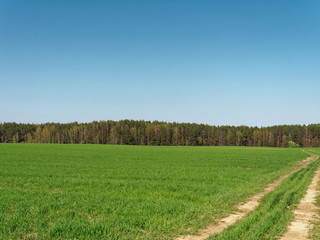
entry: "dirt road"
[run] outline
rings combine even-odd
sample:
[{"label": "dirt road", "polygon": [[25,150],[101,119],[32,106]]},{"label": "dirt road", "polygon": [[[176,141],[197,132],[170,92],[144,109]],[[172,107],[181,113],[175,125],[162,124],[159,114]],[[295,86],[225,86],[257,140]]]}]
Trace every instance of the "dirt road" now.
[{"label": "dirt road", "polygon": [[317,211],[318,207],[316,205],[316,198],[319,193],[318,189],[318,185],[320,178],[320,166],[316,172],[314,176],[310,185],[309,185],[306,193],[299,203],[296,210],[294,212],[294,218],[293,222],[289,225],[288,230],[281,238],[281,240],[307,240],[309,235],[310,230],[312,230],[313,226],[312,221],[316,220],[317,216]]},{"label": "dirt road", "polygon": [[218,221],[214,224],[208,226],[204,229],[199,230],[198,235],[184,235],[176,237],[175,240],[203,240],[208,238],[215,233],[219,233],[226,229],[229,226],[234,224],[241,219],[250,212],[254,210],[258,207],[260,199],[265,195],[270,192],[276,187],[285,179],[293,173],[298,171],[313,161],[317,160],[318,156],[314,155],[309,157],[302,161],[298,167],[290,171],[286,174],[282,176],[272,183],[268,184],[266,188],[261,192],[249,198],[248,201],[236,207],[239,211],[228,216]]}]

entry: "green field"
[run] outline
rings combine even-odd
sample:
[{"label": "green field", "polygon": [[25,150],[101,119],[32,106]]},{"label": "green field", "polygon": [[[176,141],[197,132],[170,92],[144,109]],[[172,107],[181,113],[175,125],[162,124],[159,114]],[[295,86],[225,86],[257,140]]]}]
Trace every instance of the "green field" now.
[{"label": "green field", "polygon": [[[144,239],[170,239],[180,234],[195,233],[197,229],[205,227],[209,223],[233,211],[235,205],[257,192],[261,191],[264,187],[308,155],[299,149],[228,147],[163,147],[96,145],[58,145],[36,144],[0,144],[0,239]],[[310,179],[315,166],[301,175],[306,176],[295,198],[297,198],[303,193],[302,189]],[[293,180],[300,177],[298,172]],[[287,190],[288,186],[282,188]]]}]

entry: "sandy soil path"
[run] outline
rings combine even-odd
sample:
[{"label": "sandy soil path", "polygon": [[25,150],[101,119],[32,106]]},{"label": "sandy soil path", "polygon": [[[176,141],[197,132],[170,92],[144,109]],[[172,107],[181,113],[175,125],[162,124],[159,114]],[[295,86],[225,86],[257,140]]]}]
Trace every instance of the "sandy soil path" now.
[{"label": "sandy soil path", "polygon": [[316,220],[318,216],[317,213],[316,198],[319,193],[318,188],[318,183],[320,179],[320,166],[315,173],[310,185],[309,185],[306,193],[302,200],[299,203],[296,210],[294,212],[294,219],[289,226],[288,231],[279,239],[284,240],[308,240],[310,230],[312,230],[313,226],[312,221]]},{"label": "sandy soil path", "polygon": [[234,224],[243,217],[250,212],[256,209],[259,204],[259,200],[266,194],[272,191],[276,187],[285,179],[293,173],[298,171],[312,162],[316,160],[319,156],[314,155],[307,158],[300,163],[297,168],[290,171],[273,182],[267,185],[267,187],[261,192],[249,198],[248,201],[236,207],[240,210],[224,218],[217,221],[215,225],[210,225],[203,229],[199,230],[198,235],[184,235],[176,237],[175,240],[203,240],[208,238],[215,233],[219,233],[226,229],[229,226]]}]

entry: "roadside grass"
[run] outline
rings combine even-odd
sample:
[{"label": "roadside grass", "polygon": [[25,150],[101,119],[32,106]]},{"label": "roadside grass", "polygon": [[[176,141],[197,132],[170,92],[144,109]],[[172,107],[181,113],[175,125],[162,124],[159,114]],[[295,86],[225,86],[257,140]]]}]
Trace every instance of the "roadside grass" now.
[{"label": "roadside grass", "polygon": [[288,224],[294,219],[293,211],[300,200],[304,195],[313,177],[316,170],[320,164],[320,159],[310,164],[306,167],[291,175],[286,179],[277,187],[274,190],[263,197],[260,204],[256,210],[248,214],[248,216],[228,228],[222,233],[214,235],[209,239],[244,239],[248,240],[261,239],[278,239],[287,229]]},{"label": "roadside grass", "polygon": [[283,174],[299,161],[306,158],[307,154],[298,149],[256,148],[236,147],[158,147],[136,146],[88,145],[11,144],[0,144],[0,239],[169,239],[182,234],[193,233],[233,211],[235,205],[246,200],[250,196],[262,190],[268,183],[273,181]]}]

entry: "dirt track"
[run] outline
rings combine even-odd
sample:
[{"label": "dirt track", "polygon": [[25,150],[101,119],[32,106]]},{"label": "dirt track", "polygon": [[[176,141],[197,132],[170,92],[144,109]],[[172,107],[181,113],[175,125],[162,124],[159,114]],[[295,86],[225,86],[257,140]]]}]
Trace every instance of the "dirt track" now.
[{"label": "dirt track", "polygon": [[317,216],[317,210],[318,208],[315,203],[316,202],[316,198],[319,193],[318,188],[318,183],[320,179],[320,166],[316,172],[313,178],[311,183],[308,187],[307,191],[303,199],[299,203],[296,210],[294,212],[295,217],[293,221],[288,228],[288,231],[281,238],[281,240],[308,240],[309,233],[313,226],[312,221],[316,220]]},{"label": "dirt track", "polygon": [[304,159],[298,167],[290,171],[286,174],[282,176],[272,183],[268,184],[266,188],[261,192],[249,198],[248,201],[236,207],[239,211],[224,218],[220,220],[214,226],[213,224],[208,226],[204,229],[199,230],[198,235],[184,235],[176,237],[175,240],[203,240],[208,238],[215,233],[219,233],[226,229],[229,226],[234,224],[243,217],[250,212],[256,209],[259,204],[259,200],[266,194],[272,191],[276,187],[285,179],[293,173],[298,171],[312,162],[316,160],[319,156],[314,156]]}]

